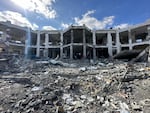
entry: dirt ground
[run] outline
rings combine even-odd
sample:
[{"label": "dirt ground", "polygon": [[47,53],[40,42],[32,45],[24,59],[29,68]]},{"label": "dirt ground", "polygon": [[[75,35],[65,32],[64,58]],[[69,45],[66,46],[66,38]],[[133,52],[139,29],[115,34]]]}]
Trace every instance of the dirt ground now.
[{"label": "dirt ground", "polygon": [[[47,62],[41,62],[19,59],[14,59],[11,61],[6,63],[9,65],[7,67],[5,63],[5,69],[0,71],[0,113],[150,113],[150,67],[145,63],[140,63],[130,64],[126,62],[118,61],[110,62],[106,60],[99,60],[94,62],[84,61],[75,61],[69,62],[65,61],[61,62],[55,64]],[[3,63],[0,63],[1,67],[3,67]],[[65,62],[65,65],[62,64]]]}]

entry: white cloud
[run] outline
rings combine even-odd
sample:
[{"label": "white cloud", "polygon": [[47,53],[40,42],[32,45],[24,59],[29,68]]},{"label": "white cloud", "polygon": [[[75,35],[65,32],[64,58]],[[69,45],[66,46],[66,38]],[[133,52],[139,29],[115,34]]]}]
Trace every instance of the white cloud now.
[{"label": "white cloud", "polygon": [[69,24],[61,23],[61,27],[64,29],[68,28],[71,24]]},{"label": "white cloud", "polygon": [[45,30],[55,30],[57,29],[51,26],[43,26],[42,29]]},{"label": "white cloud", "polygon": [[33,23],[31,28],[34,30],[37,30],[39,27],[37,24]]},{"label": "white cloud", "polygon": [[104,17],[103,20],[99,20],[96,18],[90,15],[95,13],[95,11],[94,10],[90,10],[92,11],[89,11],[83,15],[82,16],[81,20],[79,17],[75,17],[74,19],[76,24],[79,25],[83,25],[84,24],[88,27],[92,29],[103,29],[107,27],[108,26],[113,24],[114,20],[115,17],[113,16]]},{"label": "white cloud", "polygon": [[29,27],[33,29],[34,29],[34,30],[39,28],[38,25],[37,26],[34,22],[33,24],[31,23],[30,22],[27,18],[23,17],[23,15],[17,12],[7,11],[4,11],[0,12],[0,21],[7,22],[5,21],[9,21],[13,24],[23,27]]},{"label": "white cloud", "polygon": [[126,28],[130,26],[128,23],[124,23],[119,25],[114,26],[114,29],[121,29]]},{"label": "white cloud", "polygon": [[55,1],[56,0],[11,0],[11,1],[22,8],[24,8],[26,10],[40,14],[41,14],[45,17],[49,19],[57,17],[56,16],[56,12],[52,7],[52,6]]}]

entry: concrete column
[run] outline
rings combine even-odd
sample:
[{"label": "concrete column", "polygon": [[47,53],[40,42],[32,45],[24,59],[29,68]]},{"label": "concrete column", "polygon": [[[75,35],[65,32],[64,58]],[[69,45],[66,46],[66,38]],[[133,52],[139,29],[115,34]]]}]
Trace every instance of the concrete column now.
[{"label": "concrete column", "polygon": [[148,34],[147,39],[148,40],[150,41],[150,26],[148,26],[147,29]]},{"label": "concrete column", "polygon": [[95,49],[96,43],[96,31],[93,31],[92,35],[94,36],[92,36],[93,40],[93,59],[96,59],[96,47]]},{"label": "concrete column", "polygon": [[85,33],[85,29],[83,29],[83,58],[86,59],[86,40]]},{"label": "concrete column", "polygon": [[30,30],[32,29],[28,28],[27,27],[26,34],[25,47],[25,58],[29,58],[29,49],[31,42],[30,44],[31,40],[31,31]]},{"label": "concrete column", "polygon": [[112,54],[112,37],[110,32],[108,32],[107,35],[107,43],[108,49],[108,53],[111,58]]},{"label": "concrete column", "polygon": [[2,40],[5,41],[7,41],[7,35],[6,31],[4,31],[2,36]]},{"label": "concrete column", "polygon": [[149,42],[149,49],[148,60],[149,66],[150,64],[150,26],[148,26],[147,29],[148,34],[147,39]]},{"label": "concrete column", "polygon": [[117,53],[120,53],[121,49],[121,47],[119,35],[119,31],[117,29],[116,36],[116,43],[117,49]]},{"label": "concrete column", "polygon": [[37,36],[37,40],[36,47],[37,45],[36,52],[36,57],[40,57],[40,31],[38,31]]},{"label": "concrete column", "polygon": [[24,55],[25,53],[25,58],[28,58],[28,51],[29,47],[28,44],[28,40],[26,38],[25,43],[25,51]]},{"label": "concrete column", "polygon": [[70,59],[73,59],[73,47],[71,43],[70,50]]},{"label": "concrete column", "polygon": [[148,50],[148,61],[150,67],[150,47]]},{"label": "concrete column", "polygon": [[48,46],[49,40],[49,35],[47,34],[45,34],[45,46],[44,53],[44,57],[48,57],[48,48],[49,44]]},{"label": "concrete column", "polygon": [[71,31],[71,43],[73,43],[74,37],[74,33],[72,29]]},{"label": "concrete column", "polygon": [[9,36],[5,30],[2,35],[2,41],[4,41],[6,45],[5,52],[8,53],[9,51],[9,38],[6,38]]},{"label": "concrete column", "polygon": [[60,39],[61,40],[60,47],[60,57],[62,60],[63,56],[63,32],[61,30]]},{"label": "concrete column", "polygon": [[71,39],[70,52],[70,59],[73,59],[73,46],[74,34],[72,29],[71,31]]},{"label": "concrete column", "polygon": [[135,33],[131,33],[131,35],[132,43],[136,42],[135,35]]},{"label": "concrete column", "polygon": [[48,48],[49,44],[49,34],[45,34],[45,48]]},{"label": "concrete column", "polygon": [[129,50],[132,50],[132,39],[131,30],[128,30],[128,38],[129,46]]}]

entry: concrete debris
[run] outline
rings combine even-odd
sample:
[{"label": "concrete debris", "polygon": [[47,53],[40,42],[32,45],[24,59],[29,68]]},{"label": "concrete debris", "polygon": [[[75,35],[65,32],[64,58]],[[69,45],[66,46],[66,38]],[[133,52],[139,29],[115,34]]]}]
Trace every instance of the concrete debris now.
[{"label": "concrete debris", "polygon": [[148,46],[143,50],[138,49],[140,50],[126,50],[122,51],[114,56],[112,57],[115,59],[127,59],[127,60],[131,62],[129,63],[138,62],[149,62],[150,60],[149,61],[150,57],[149,58],[150,54],[149,52],[150,50],[150,46]]},{"label": "concrete debris", "polygon": [[130,60],[134,58],[140,54],[141,50],[126,50],[122,51],[114,56],[112,57],[115,59],[126,59]]},{"label": "concrete debris", "polygon": [[101,66],[107,66],[103,63],[99,62],[98,65]]},{"label": "concrete debris", "polygon": [[49,61],[36,61],[37,64],[49,64]]},{"label": "concrete debris", "polygon": [[150,47],[149,46],[147,47],[141,52],[140,53],[140,54],[136,56],[136,57],[131,60],[131,62],[139,61],[143,61],[144,62],[148,61],[149,51]]},{"label": "concrete debris", "polygon": [[131,106],[133,110],[138,111],[142,111],[142,106],[139,105],[135,102],[134,102],[130,104],[132,105]]},{"label": "concrete debris", "polygon": [[57,60],[40,61],[24,60],[20,57],[15,56],[14,58],[9,58],[9,64],[5,70],[0,71],[0,112],[3,113],[150,113],[150,94],[149,96],[150,89],[150,70],[148,66],[143,63],[134,63],[130,64],[126,62],[119,61],[102,63],[99,61],[93,65],[88,61],[83,63],[76,61],[71,61],[69,62]]},{"label": "concrete debris", "polygon": [[80,66],[79,71],[84,72],[88,69],[85,67],[81,67]]},{"label": "concrete debris", "polygon": [[38,87],[36,86],[32,88],[31,91],[37,91],[42,90],[42,87]]},{"label": "concrete debris", "polygon": [[74,64],[65,63],[61,61],[53,60],[49,60],[49,64],[50,63],[54,65],[58,65],[66,67],[76,67],[76,65]]}]

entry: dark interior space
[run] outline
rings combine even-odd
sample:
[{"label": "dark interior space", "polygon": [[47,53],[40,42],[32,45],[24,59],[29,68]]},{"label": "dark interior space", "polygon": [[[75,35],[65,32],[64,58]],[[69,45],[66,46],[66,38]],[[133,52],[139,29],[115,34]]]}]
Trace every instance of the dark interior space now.
[{"label": "dark interior space", "polygon": [[61,40],[60,39],[60,34],[49,34],[49,45],[60,45]]},{"label": "dark interior space", "polygon": [[31,38],[32,36],[31,41],[31,45],[36,45],[37,43],[37,34],[33,33],[31,33]]},{"label": "dark interior space", "polygon": [[73,32],[73,43],[83,43],[83,29],[74,29]]},{"label": "dark interior space", "polygon": [[76,59],[82,59],[83,57],[83,46],[73,46],[73,58]]},{"label": "dark interior space", "polygon": [[70,47],[69,46],[64,48],[63,49],[63,57],[64,59],[69,58],[70,58]]},{"label": "dark interior space", "polygon": [[71,43],[71,30],[68,31],[63,34],[63,44],[66,45]]},{"label": "dark interior space", "polygon": [[87,47],[86,50],[86,55],[87,59],[92,59],[93,57],[93,48],[89,47]]},{"label": "dark interior space", "polygon": [[108,58],[109,57],[108,53],[108,49],[106,48],[96,48],[96,54],[97,58]]},{"label": "dark interior space", "polygon": [[40,34],[40,44],[41,46],[45,46],[45,34]]},{"label": "dark interior space", "polygon": [[119,33],[120,39],[121,44],[127,44],[128,42],[128,31],[123,32]]},{"label": "dark interior space", "polygon": [[48,56],[49,58],[53,58],[53,59],[59,56],[60,56],[60,49],[58,48],[49,48],[48,51]]},{"label": "dark interior space", "polygon": [[107,43],[107,33],[102,33],[104,34],[96,34],[96,44],[99,45],[106,45]]}]

